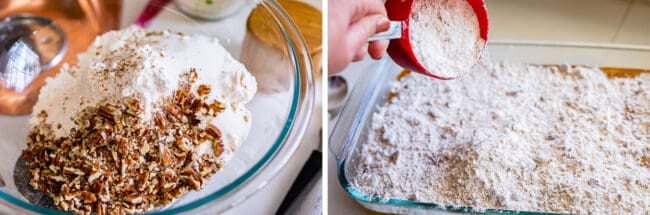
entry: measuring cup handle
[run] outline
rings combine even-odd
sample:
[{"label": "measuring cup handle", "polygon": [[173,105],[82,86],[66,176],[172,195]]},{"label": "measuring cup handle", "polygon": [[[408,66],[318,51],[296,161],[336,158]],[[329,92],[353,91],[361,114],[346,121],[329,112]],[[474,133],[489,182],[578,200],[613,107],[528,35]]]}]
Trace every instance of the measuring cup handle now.
[{"label": "measuring cup handle", "polygon": [[385,40],[398,39],[402,37],[402,22],[400,21],[392,21],[391,20],[389,29],[383,32],[378,33],[372,36],[368,39],[368,42],[379,40]]}]

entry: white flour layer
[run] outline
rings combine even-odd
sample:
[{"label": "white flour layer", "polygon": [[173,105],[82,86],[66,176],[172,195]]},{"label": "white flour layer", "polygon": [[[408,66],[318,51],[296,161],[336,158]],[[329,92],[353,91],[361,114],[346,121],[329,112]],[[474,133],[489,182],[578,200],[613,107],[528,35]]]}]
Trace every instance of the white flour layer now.
[{"label": "white flour layer", "polygon": [[368,141],[359,148],[359,164],[351,179],[353,186],[363,192],[374,196],[462,206],[533,211],[546,211],[585,214],[643,214],[650,210],[650,85],[650,74],[646,73],[634,78],[621,78],[609,79],[598,68],[558,66],[545,67],[521,64],[495,63],[480,63],[476,70],[452,81],[437,81],[412,73],[392,85],[392,90],[396,95],[389,104],[380,107],[373,116]]},{"label": "white flour layer", "polygon": [[480,37],[480,30],[477,18],[472,8],[466,0],[418,0],[413,3],[413,10],[409,27],[410,41],[416,57],[420,63],[432,73],[443,78],[455,78],[461,74],[469,71],[478,61],[484,48],[485,41]]},{"label": "white flour layer", "polygon": [[[162,110],[156,106],[163,98],[172,96],[174,91],[178,89],[182,74],[187,74],[194,67],[199,78],[192,86],[192,92],[196,92],[199,85],[204,84],[211,86],[211,90],[205,102],[211,103],[217,100],[225,105],[227,109],[209,122],[201,122],[205,125],[212,123],[222,131],[225,148],[223,156],[227,161],[234,151],[245,139],[251,127],[250,112],[244,107],[253,97],[257,88],[255,79],[244,66],[231,56],[226,49],[222,47],[217,39],[199,35],[191,36],[167,31],[159,32],[150,32],[134,26],[123,30],[109,32],[96,38],[86,52],[79,55],[77,64],[73,66],[64,66],[57,76],[47,80],[47,84],[42,88],[38,101],[34,107],[31,122],[32,126],[39,122],[37,114],[44,110],[49,114],[45,122],[55,127],[56,136],[66,136],[75,125],[72,118],[85,108],[96,105],[100,102],[119,100],[131,96],[139,99],[144,108],[143,115],[143,122],[150,121],[154,112]],[[200,153],[212,152],[211,145],[206,142],[201,147]]]}]

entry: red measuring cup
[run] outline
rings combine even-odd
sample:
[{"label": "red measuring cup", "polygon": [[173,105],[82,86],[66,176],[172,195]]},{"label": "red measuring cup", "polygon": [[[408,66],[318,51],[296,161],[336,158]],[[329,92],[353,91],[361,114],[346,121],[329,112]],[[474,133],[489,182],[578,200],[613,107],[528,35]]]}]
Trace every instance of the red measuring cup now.
[{"label": "red measuring cup", "polygon": [[[410,34],[409,27],[414,0],[387,0],[385,4],[388,17],[391,21],[391,26],[389,30],[378,34],[369,40],[390,39],[389,46],[387,52],[394,62],[406,69],[424,74],[439,79],[448,80],[453,78],[441,77],[432,72],[427,70],[417,59],[413,51],[410,40]],[[488,36],[488,15],[484,0],[467,0],[476,15],[480,31],[480,36],[487,44]],[[392,37],[389,35],[399,35]]]}]

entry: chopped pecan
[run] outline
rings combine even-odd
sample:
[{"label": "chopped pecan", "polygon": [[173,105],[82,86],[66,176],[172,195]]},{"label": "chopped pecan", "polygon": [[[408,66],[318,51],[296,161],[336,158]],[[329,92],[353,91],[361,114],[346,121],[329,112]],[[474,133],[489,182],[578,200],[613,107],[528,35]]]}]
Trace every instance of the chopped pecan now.
[{"label": "chopped pecan", "polygon": [[189,74],[189,80],[190,82],[194,82],[198,79],[198,75],[196,71],[196,68],[191,68]]},{"label": "chopped pecan", "polygon": [[221,131],[215,126],[211,124],[206,128],[206,132],[211,136],[216,139],[220,139],[222,135]]},{"label": "chopped pecan", "polygon": [[166,128],[166,122],[162,113],[155,113],[154,115],[154,119],[155,123],[159,128],[164,129]]},{"label": "chopped pecan", "polygon": [[86,191],[82,191],[81,194],[82,200],[83,198],[84,203],[93,203],[97,201],[97,199],[96,195],[90,192]]},{"label": "chopped pecan", "polygon": [[143,196],[139,193],[132,193],[132,194],[125,196],[124,199],[127,202],[133,204],[139,204],[143,202]]},{"label": "chopped pecan", "polygon": [[200,144],[207,140],[211,141],[217,155],[223,153],[222,132],[215,126],[202,127],[204,122],[224,110],[226,105],[216,102],[209,104],[204,100],[211,90],[208,85],[199,85],[197,92],[191,92],[191,77],[196,77],[196,69],[186,76],[189,81],[179,84],[172,97],[165,98],[155,106],[162,109],[153,113],[150,121],[144,121],[138,116],[144,109],[138,98],[128,97],[120,101],[108,101],[85,109],[73,120],[76,125],[70,129],[67,136],[59,137],[55,136],[51,125],[41,124],[30,130],[27,144],[29,148],[21,154],[30,164],[31,186],[44,192],[53,197],[57,207],[74,213],[121,214],[128,212],[139,213],[149,209],[170,203],[188,191],[200,189],[221,166],[215,156],[206,154],[200,156],[197,152]]},{"label": "chopped pecan", "polygon": [[202,84],[198,86],[197,93],[199,96],[203,96],[209,94],[211,91],[211,87],[208,85]]},{"label": "chopped pecan", "polygon": [[222,141],[214,141],[212,145],[213,145],[214,155],[218,157],[219,156],[224,152],[224,145],[220,142]]},{"label": "chopped pecan", "polygon": [[166,104],[166,108],[165,106],[167,112],[173,116],[178,118],[179,114],[180,114],[180,110],[175,105],[169,104],[167,106]]},{"label": "chopped pecan", "polygon": [[116,116],[120,115],[120,114],[119,110],[115,107],[111,105],[105,105],[100,107],[99,108],[99,114],[105,118],[113,120]]},{"label": "chopped pecan", "polygon": [[161,143],[159,146],[160,155],[163,166],[169,166],[172,162],[172,156],[167,147]]}]

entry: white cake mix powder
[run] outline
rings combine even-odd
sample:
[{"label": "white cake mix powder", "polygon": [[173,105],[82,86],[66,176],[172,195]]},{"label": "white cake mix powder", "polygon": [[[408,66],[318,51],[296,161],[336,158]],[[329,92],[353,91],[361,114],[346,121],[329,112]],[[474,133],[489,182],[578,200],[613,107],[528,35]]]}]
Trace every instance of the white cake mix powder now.
[{"label": "white cake mix powder", "polygon": [[650,74],[646,73],[634,78],[621,78],[609,79],[599,69],[591,67],[541,66],[487,62],[477,65],[476,70],[451,81],[433,81],[413,72],[391,86],[396,95],[391,102],[381,107],[374,113],[368,139],[359,149],[359,163],[350,180],[356,189],[374,196],[479,208],[487,208],[589,214],[645,214],[650,208],[650,96]]},{"label": "white cake mix powder", "polygon": [[480,37],[480,30],[477,18],[472,8],[466,0],[420,0],[414,2],[411,18],[409,32],[411,45],[418,61],[428,70],[434,74],[443,78],[454,78],[465,72],[468,72],[478,61],[484,48],[485,41]]},{"label": "white cake mix powder", "polygon": [[[207,102],[219,101],[227,105],[226,110],[209,123],[216,125],[223,133],[224,142],[227,146],[223,156],[228,160],[237,147],[243,143],[250,130],[251,122],[245,119],[252,116],[245,106],[255,95],[257,88],[256,80],[243,65],[233,58],[217,39],[199,35],[185,35],[168,31],[148,31],[134,26],[120,31],[111,31],[96,38],[87,51],[78,56],[79,62],[73,66],[65,65],[56,77],[48,79],[39,96],[39,101],[35,104],[30,124],[35,125],[39,123],[38,114],[43,110],[47,111],[49,116],[45,122],[56,127],[55,132],[58,137],[66,136],[75,125],[73,118],[82,110],[106,100],[118,100],[128,96],[133,96],[141,101],[144,109],[142,118],[144,122],[150,121],[155,110],[155,105],[165,97],[172,96],[174,91],[178,88],[181,75],[188,72],[194,67],[200,78],[191,88],[194,92],[200,84],[210,85],[212,89],[208,96]],[[204,149],[201,152],[209,152],[212,150]]]}]

